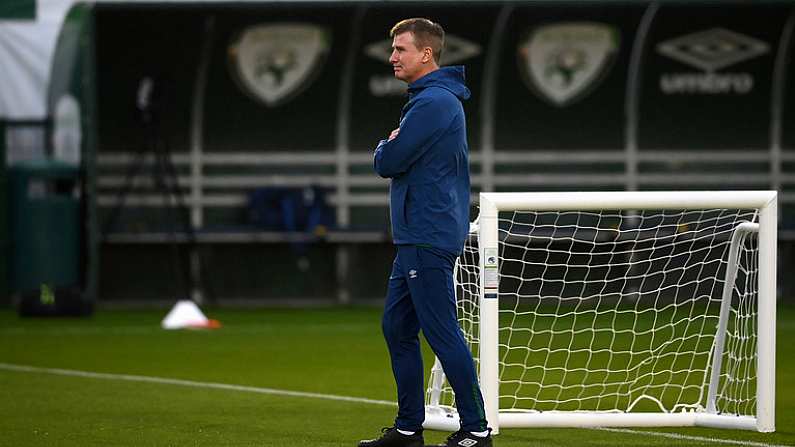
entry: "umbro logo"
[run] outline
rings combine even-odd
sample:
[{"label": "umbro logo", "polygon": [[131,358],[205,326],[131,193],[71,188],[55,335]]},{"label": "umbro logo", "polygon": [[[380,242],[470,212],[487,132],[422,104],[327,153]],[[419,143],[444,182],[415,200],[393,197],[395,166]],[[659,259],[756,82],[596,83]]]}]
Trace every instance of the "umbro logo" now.
[{"label": "umbro logo", "polygon": [[478,444],[478,441],[470,438],[466,438],[458,442],[458,446],[459,445],[463,447],[472,447]]},{"label": "umbro logo", "polygon": [[727,72],[723,70],[740,63],[748,61],[768,53],[770,46],[767,42],[723,28],[713,28],[661,42],[656,48],[658,53],[679,62],[701,70],[700,72],[676,72],[662,73],[660,80],[660,88],[666,94],[696,94],[719,95],[731,94],[744,95],[753,91],[755,81],[754,76],[747,72]]},{"label": "umbro logo", "polygon": [[413,269],[408,272],[409,274],[409,278],[412,279],[417,278],[417,271]]},{"label": "umbro logo", "polygon": [[[450,34],[445,34],[445,47],[443,61],[445,65],[449,65],[475,57],[481,54],[481,48],[479,44],[458,36]],[[371,43],[365,46],[364,53],[370,57],[391,66],[389,61],[392,51],[392,45],[393,41],[391,38]]]},{"label": "umbro logo", "polygon": [[[446,66],[479,56],[482,52],[481,47],[478,43],[450,34],[446,34],[444,55],[442,61]],[[375,73],[369,78],[369,90],[372,95],[378,97],[405,96],[407,88],[405,83],[395,78],[391,69],[387,72]],[[390,38],[370,43],[364,47],[364,53],[371,58],[390,66],[389,58],[392,52],[392,39]]]},{"label": "umbro logo", "polygon": [[720,28],[714,28],[707,30],[678,37],[661,43],[657,45],[657,52],[685,64],[698,68],[711,73],[762,55],[769,51],[769,45],[761,40],[726,29]]}]

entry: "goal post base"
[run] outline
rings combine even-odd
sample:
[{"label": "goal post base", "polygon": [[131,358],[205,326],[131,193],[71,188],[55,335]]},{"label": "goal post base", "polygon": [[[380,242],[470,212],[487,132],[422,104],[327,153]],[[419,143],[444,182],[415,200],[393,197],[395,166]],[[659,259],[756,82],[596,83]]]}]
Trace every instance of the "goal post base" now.
[{"label": "goal post base", "polygon": [[757,423],[756,418],[744,416],[733,416],[702,413],[597,413],[561,412],[548,412],[544,413],[501,413],[499,417],[500,428],[531,427],[566,428],[585,427],[697,427],[726,428],[750,430],[757,430]]},{"label": "goal post base", "polygon": [[[699,412],[663,413],[608,413],[586,412],[559,412],[513,413],[501,412],[498,417],[498,424],[492,424],[500,428],[575,428],[624,427],[642,428],[659,427],[701,427],[735,429],[765,432],[772,432],[773,428],[767,429],[759,426],[756,418],[748,416],[723,415]],[[424,428],[431,430],[448,431],[457,431],[460,426],[457,414],[427,408]]]},{"label": "goal post base", "polygon": [[457,413],[450,413],[437,408],[426,407],[425,416],[425,420],[423,424],[424,429],[453,432],[460,430],[460,422]]}]

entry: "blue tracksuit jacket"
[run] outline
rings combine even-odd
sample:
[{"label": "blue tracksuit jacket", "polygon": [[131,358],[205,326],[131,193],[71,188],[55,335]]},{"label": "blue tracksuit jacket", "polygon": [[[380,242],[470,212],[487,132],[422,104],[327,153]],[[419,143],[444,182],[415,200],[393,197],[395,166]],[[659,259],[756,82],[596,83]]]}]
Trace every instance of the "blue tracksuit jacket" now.
[{"label": "blue tracksuit jacket", "polygon": [[460,255],[469,230],[470,186],[466,125],[462,102],[470,97],[470,91],[464,84],[464,66],[441,67],[408,85],[409,100],[402,110],[399,135],[391,141],[383,140],[379,142],[374,154],[374,169],[382,177],[391,178],[390,193],[390,205],[393,240],[396,245],[427,245]]}]

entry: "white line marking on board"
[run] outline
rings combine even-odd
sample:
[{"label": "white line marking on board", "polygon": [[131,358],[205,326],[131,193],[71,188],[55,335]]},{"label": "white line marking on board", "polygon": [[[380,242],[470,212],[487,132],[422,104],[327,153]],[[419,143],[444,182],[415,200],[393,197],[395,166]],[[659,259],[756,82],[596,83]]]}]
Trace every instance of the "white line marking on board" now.
[{"label": "white line marking on board", "polygon": [[[85,378],[173,385],[200,388],[215,389],[272,395],[309,398],[396,407],[396,402],[364,398],[307,392],[294,391],[248,386],[210,382],[204,382],[148,376],[91,372],[87,371],[38,367],[23,365],[0,363],[0,370],[58,375]],[[770,444],[759,442],[715,438],[685,435],[681,434],[613,428],[597,428],[596,430],[627,434],[659,437],[671,439],[743,446],[750,447],[793,447],[785,445]]]}]

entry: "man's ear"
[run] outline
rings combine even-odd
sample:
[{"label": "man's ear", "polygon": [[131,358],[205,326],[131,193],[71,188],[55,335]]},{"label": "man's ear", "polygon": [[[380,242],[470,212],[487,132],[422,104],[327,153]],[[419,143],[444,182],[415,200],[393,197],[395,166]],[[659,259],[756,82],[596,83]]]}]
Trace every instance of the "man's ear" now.
[{"label": "man's ear", "polygon": [[425,47],[423,51],[423,62],[426,63],[430,63],[433,58],[433,52],[431,48],[429,47]]}]

